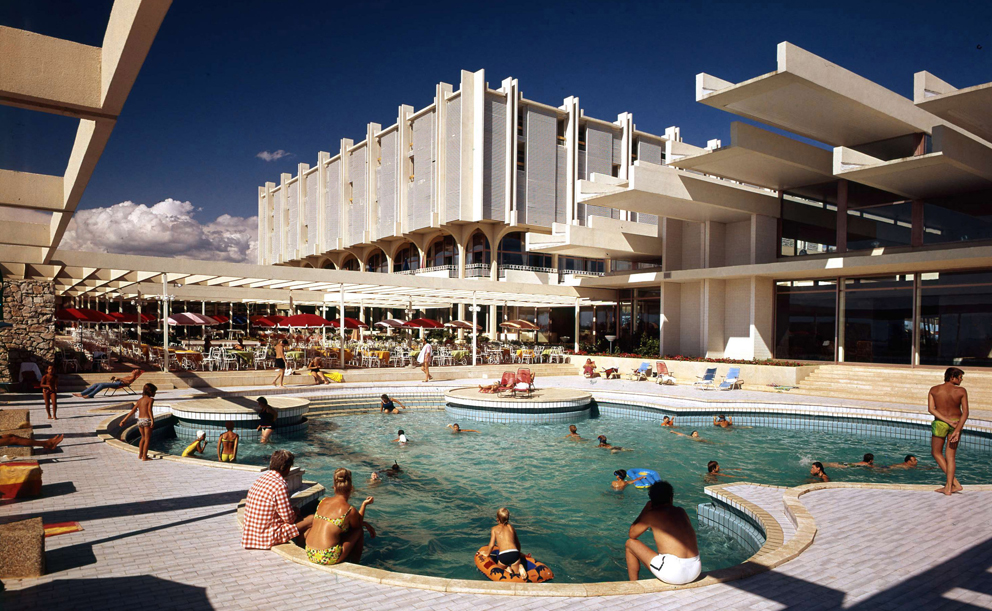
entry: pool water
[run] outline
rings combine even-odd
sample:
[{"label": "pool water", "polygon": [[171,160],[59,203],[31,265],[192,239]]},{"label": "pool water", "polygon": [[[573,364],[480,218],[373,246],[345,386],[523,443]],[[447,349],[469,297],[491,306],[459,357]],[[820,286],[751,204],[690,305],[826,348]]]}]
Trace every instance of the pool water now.
[{"label": "pool water", "polygon": [[[267,447],[250,441],[239,448],[239,462],[266,466],[273,447],[294,451],[297,465],[307,470],[306,478],[331,487],[334,468],[351,468],[356,488],[351,503],[357,507],[367,495],[375,496],[366,518],[378,531],[377,539],[367,540],[362,564],[389,570],[452,578],[485,579],[474,567],[473,553],[487,543],[497,508],[507,506],[525,552],[550,565],[559,584],[626,580],[624,544],[629,526],[647,500],[646,491],[630,487],[618,494],[609,486],[615,469],[651,468],[674,485],[676,504],[685,508],[695,524],[697,504],[709,501],[702,488],[713,483],[744,481],[790,486],[811,482],[808,473],[812,461],[855,462],[866,452],[874,452],[878,466],[899,463],[909,452],[920,457],[920,466],[914,470],[827,469],[833,481],[941,484],[942,475],[929,455],[929,447],[919,442],[841,433],[764,427],[723,429],[710,426],[698,429],[709,444],[678,437],[655,422],[607,415],[576,424],[586,443],[565,439],[566,425],[515,425],[461,422],[462,426],[482,432],[454,435],[445,426],[452,418],[440,410],[396,415],[366,414],[311,420],[306,438],[281,440]],[[739,564],[751,554],[736,539],[708,526],[697,530],[704,571]],[[962,448],[958,457],[958,476],[963,485],[990,482],[992,471],[986,453]],[[366,481],[371,471],[388,468],[396,460],[404,473],[371,488]],[[738,478],[707,479],[706,464],[716,459],[726,471]],[[610,443],[632,449],[617,453],[595,447],[595,437],[606,434]],[[176,440],[160,441],[158,449],[179,454],[184,444]],[[412,442],[402,446],[393,442],[400,427]],[[207,460],[217,460],[214,448],[207,447]],[[641,538],[653,546],[650,533]]]}]

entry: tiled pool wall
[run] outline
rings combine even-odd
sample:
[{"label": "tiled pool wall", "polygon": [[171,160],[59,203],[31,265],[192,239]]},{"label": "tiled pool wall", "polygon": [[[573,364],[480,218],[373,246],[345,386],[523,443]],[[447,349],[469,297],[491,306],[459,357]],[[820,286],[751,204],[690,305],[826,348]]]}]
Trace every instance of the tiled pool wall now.
[{"label": "tiled pool wall", "polygon": [[[798,430],[809,430],[834,433],[852,433],[861,435],[928,442],[931,436],[930,427],[925,423],[916,424],[855,416],[825,416],[813,414],[788,414],[761,412],[739,412],[724,408],[704,408],[686,413],[684,409],[678,413],[663,406],[651,406],[601,401],[595,401],[593,412],[642,420],[661,420],[666,416],[675,418],[677,426],[682,429],[713,427],[713,415],[723,413],[732,418],[734,424],[742,426],[758,426]],[[992,435],[977,431],[965,431],[962,435],[960,444],[965,447],[992,452]]]},{"label": "tiled pool wall", "polygon": [[697,514],[699,527],[712,527],[736,539],[752,555],[758,552],[765,543],[766,537],[762,527],[745,514],[714,498],[712,503],[702,503],[697,506]]},{"label": "tiled pool wall", "polygon": [[[174,425],[175,436],[181,441],[192,443],[196,438],[196,432],[202,429],[206,434],[207,442],[216,442],[220,435],[226,432],[225,421],[214,421],[186,422],[178,419]],[[271,439],[275,440],[302,436],[308,428],[307,419],[290,425],[281,425],[277,423]],[[242,441],[260,441],[261,433],[257,428],[257,423],[252,423],[245,421],[234,421],[233,431],[238,434]]]},{"label": "tiled pool wall", "polygon": [[[916,423],[888,420],[900,417],[897,412],[866,415],[856,413],[842,414],[853,409],[839,406],[814,406],[777,404],[773,403],[761,404],[753,411],[748,411],[749,404],[703,407],[696,401],[673,397],[663,397],[667,405],[646,401],[644,396],[626,398],[614,393],[599,393],[603,398],[593,400],[589,416],[594,417],[601,413],[643,420],[660,420],[665,416],[675,417],[679,428],[701,428],[712,425],[713,414],[726,413],[740,426],[762,426],[791,429],[803,429],[827,432],[843,432],[927,442],[930,437],[930,427],[927,421]],[[345,389],[303,395],[311,399],[310,416],[330,415],[337,410],[369,409],[378,410],[382,387],[357,390]],[[431,409],[447,409],[444,394],[451,387],[435,387],[422,389],[397,391],[388,395],[412,406]],[[992,453],[992,434],[982,431],[966,430],[962,436],[962,446]],[[804,412],[829,410],[836,415],[822,415],[810,413],[788,414],[772,412],[775,408]],[[673,407],[680,409],[677,414]]]},{"label": "tiled pool wall", "polygon": [[445,410],[450,415],[462,418],[466,418],[476,421],[507,424],[557,424],[577,422],[589,419],[590,415],[590,406],[549,407],[533,410],[523,411],[519,408],[505,407],[472,407],[448,404]]}]

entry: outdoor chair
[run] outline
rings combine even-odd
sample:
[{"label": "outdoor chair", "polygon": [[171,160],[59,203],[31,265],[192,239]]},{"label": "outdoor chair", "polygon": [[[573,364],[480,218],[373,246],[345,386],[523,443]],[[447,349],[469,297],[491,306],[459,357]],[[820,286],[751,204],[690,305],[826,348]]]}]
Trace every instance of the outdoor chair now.
[{"label": "outdoor chair", "polygon": [[208,369],[212,371],[216,368],[220,369],[222,360],[221,358],[222,350],[219,348],[213,348],[206,355],[205,353],[201,362],[204,369]]},{"label": "outdoor chair", "polygon": [[642,362],[639,368],[634,370],[629,374],[628,379],[635,381],[641,381],[646,380],[650,372],[650,364],[647,362]]},{"label": "outdoor chair", "polygon": [[504,371],[501,377],[499,384],[493,392],[497,394],[503,392],[512,391],[516,383],[516,375],[511,371]]},{"label": "outdoor chair", "polygon": [[740,377],[740,367],[731,367],[726,375],[724,380],[718,387],[719,390],[732,390],[736,388],[742,388],[743,384],[743,381]]},{"label": "outdoor chair", "polygon": [[527,368],[518,368],[516,376],[518,384],[522,379],[528,383],[530,390],[534,390],[533,384],[533,380],[536,376]]},{"label": "outdoor chair", "polygon": [[226,370],[231,369],[231,365],[234,364],[234,369],[239,370],[240,368],[239,357],[228,350],[224,349],[221,349],[221,359],[222,367]]},{"label": "outdoor chair", "polygon": [[694,386],[704,388],[714,388],[716,374],[717,368],[707,368],[704,375],[694,383]]},{"label": "outdoor chair", "polygon": [[565,363],[565,353],[563,347],[560,346],[551,348],[548,354],[548,363]]},{"label": "outdoor chair", "polygon": [[119,380],[124,384],[118,388],[109,388],[104,391],[103,396],[113,396],[119,390],[126,394],[135,395],[139,394],[131,387],[141,376],[144,372],[139,369],[136,374],[133,380],[128,381],[124,379]]},{"label": "outdoor chair", "polygon": [[267,368],[267,348],[260,348],[262,349],[255,350],[253,354],[253,365],[256,370],[259,369],[260,363],[263,370]]},{"label": "outdoor chair", "polygon": [[656,383],[661,384],[676,385],[676,380],[674,376],[669,370],[666,363],[659,361],[656,364],[656,377],[655,379]]}]

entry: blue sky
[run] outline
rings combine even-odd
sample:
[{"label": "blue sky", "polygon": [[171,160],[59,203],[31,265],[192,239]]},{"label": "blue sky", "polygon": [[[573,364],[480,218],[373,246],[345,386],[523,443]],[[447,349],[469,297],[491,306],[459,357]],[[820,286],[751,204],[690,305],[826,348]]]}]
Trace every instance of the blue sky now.
[{"label": "blue sky", "polygon": [[[506,76],[517,77],[525,97],[558,106],[566,95],[578,95],[587,115],[613,120],[619,112],[631,111],[638,128],[660,134],[668,125],[680,125],[685,140],[702,146],[710,138],[728,139],[732,116],[694,102],[694,75],[702,70],[734,82],[775,70],[775,45],[785,39],[911,98],[913,73],[925,68],[960,88],[992,80],[992,2],[582,2],[550,3],[534,2],[235,2],[176,0],[165,20],[82,201],[81,208],[105,207],[129,200],[150,206],[168,198],[191,202],[204,223],[222,214],[251,217],[257,209],[257,186],[295,171],[299,162],[314,164],[318,150],[336,151],[339,138],[363,139],[367,122],[392,123],[401,102],[420,108],[430,102],[436,82],[458,83],[459,71],[484,69],[494,87]],[[62,174],[75,128],[71,119],[0,107],[0,168]],[[112,2],[105,0],[0,2],[0,23],[99,46]],[[292,155],[266,163],[255,154],[282,149]]]}]

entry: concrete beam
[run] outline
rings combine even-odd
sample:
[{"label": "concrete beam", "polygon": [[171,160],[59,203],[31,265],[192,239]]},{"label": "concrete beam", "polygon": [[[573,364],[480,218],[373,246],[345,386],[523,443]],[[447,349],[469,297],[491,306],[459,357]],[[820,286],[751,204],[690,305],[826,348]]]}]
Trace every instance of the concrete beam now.
[{"label": "concrete beam", "polygon": [[0,205],[19,207],[47,211],[61,211],[64,205],[63,177],[0,169]]}]

